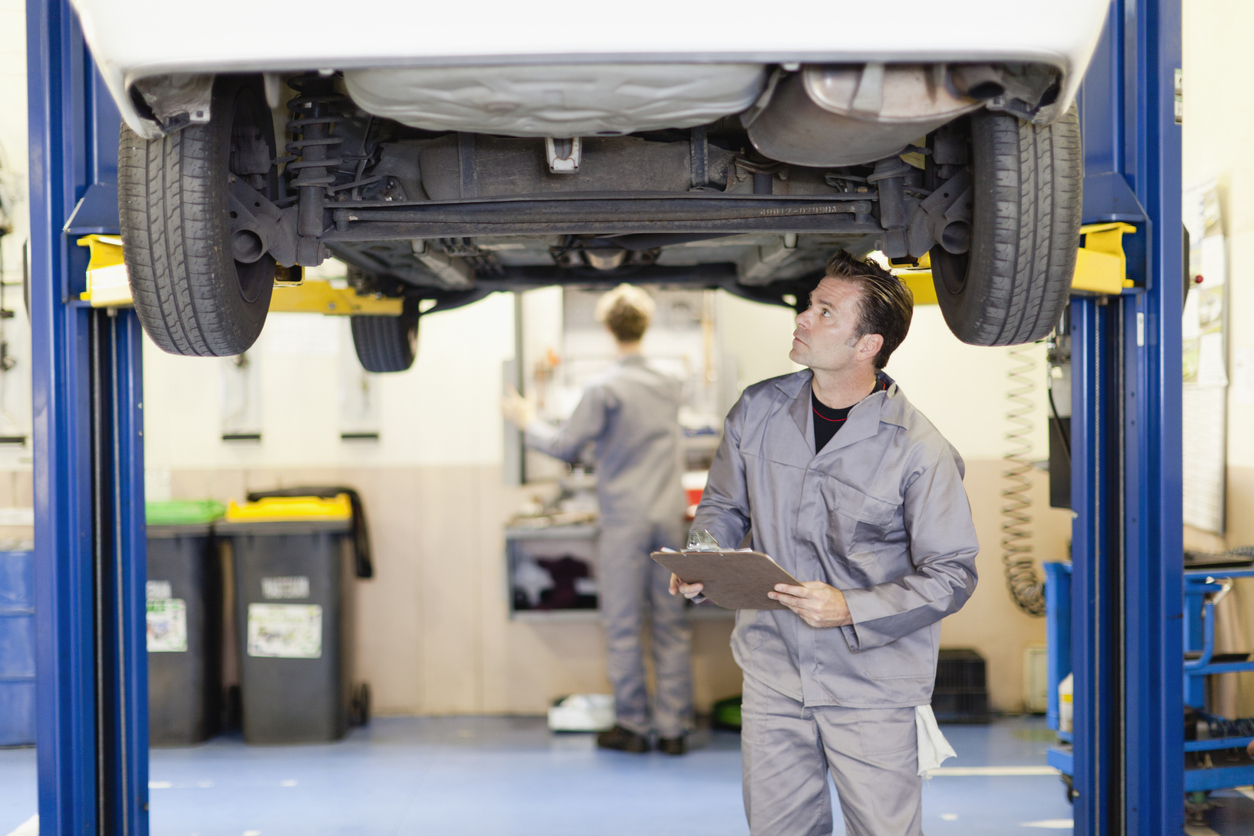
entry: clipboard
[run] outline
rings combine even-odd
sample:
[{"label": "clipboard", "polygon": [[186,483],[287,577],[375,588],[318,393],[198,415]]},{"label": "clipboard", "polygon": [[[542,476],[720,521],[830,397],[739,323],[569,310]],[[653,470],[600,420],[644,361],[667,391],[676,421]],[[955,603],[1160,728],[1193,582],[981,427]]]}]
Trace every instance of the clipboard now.
[{"label": "clipboard", "polygon": [[782,583],[800,586],[800,582],[794,578],[765,554],[752,551],[720,550],[707,551],[653,552],[651,558],[668,569],[686,583],[702,583],[704,587],[702,594],[716,605],[729,609],[773,610],[786,608],[783,604],[766,596],[776,585]]}]

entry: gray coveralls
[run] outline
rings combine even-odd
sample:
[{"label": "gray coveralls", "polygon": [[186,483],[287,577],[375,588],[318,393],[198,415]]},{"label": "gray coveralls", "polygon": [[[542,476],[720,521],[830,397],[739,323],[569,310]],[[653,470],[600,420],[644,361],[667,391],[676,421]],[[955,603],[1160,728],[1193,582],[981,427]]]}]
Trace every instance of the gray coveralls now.
[{"label": "gray coveralls", "polygon": [[651,559],[649,553],[664,547],[679,549],[685,544],[687,525],[683,520],[682,459],[678,413],[681,400],[681,382],[648,366],[643,357],[636,355],[624,358],[588,386],[569,421],[558,429],[537,420],[526,429],[526,442],[531,447],[572,463],[588,441],[595,441],[600,524],[597,575],[600,604],[607,641],[609,678],[614,686],[618,724],[639,734],[647,734],[650,728],[646,681],[641,647],[642,611],[647,603],[652,613],[651,641],[656,678],[653,724],[660,737],[675,738],[687,733],[691,720],[691,634],[682,597],[669,595],[670,573]]},{"label": "gray coveralls", "polygon": [[790,610],[738,611],[732,650],[745,675],[742,744],[746,814],[753,834],[831,834],[833,817],[825,776],[832,772],[849,835],[890,836],[921,833],[921,795],[914,707],[930,703],[936,668],[941,618],[958,610],[975,590],[978,547],[958,454],[885,374],[888,390],[875,392],[854,406],[843,428],[816,455],[811,414],[811,372],[807,370],[749,386],[731,411],[693,527],[708,529],[720,544],[736,546],[750,529],[754,549],[768,554],[800,581],[819,580],[843,591],[854,623],[840,628],[812,629]]}]

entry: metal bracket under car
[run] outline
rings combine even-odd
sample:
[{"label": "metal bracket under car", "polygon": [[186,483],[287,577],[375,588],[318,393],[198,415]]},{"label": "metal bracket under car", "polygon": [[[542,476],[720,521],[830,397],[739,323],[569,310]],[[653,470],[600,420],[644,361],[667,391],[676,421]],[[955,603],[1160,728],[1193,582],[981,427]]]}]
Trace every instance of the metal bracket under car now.
[{"label": "metal bracket under car", "polygon": [[268,252],[280,266],[290,267],[296,265],[296,244],[297,206],[292,206],[285,210],[280,208],[238,176],[231,175],[228,199],[230,218],[230,236],[233,259],[243,263],[253,263]]},{"label": "metal bracket under car", "polygon": [[973,194],[969,170],[963,169],[951,178],[945,181],[917,206],[911,218],[908,229],[908,251],[911,256],[917,258],[925,256],[936,243],[952,254],[962,254],[970,249]]}]

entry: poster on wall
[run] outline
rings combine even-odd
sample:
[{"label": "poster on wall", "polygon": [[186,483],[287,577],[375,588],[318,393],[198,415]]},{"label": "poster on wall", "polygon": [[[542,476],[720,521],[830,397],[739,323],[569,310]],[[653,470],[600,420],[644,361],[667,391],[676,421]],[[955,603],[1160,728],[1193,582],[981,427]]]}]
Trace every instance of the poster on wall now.
[{"label": "poster on wall", "polygon": [[1183,507],[1185,524],[1220,535],[1225,528],[1227,391],[1228,383],[1226,334],[1227,322],[1227,246],[1217,184],[1212,179],[1183,191],[1183,222],[1189,234],[1188,274],[1193,280],[1184,306],[1182,327],[1183,407]]}]

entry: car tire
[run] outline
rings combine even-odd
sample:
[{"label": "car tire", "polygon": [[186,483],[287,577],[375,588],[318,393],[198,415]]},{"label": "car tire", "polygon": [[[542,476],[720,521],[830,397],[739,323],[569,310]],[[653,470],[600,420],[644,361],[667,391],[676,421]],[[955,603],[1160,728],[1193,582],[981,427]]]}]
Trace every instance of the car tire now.
[{"label": "car tire", "polygon": [[404,372],[412,366],[416,356],[419,316],[416,304],[406,300],[403,314],[396,316],[351,316],[351,327],[354,344],[360,364],[368,372],[383,373]]},{"label": "car tire", "polygon": [[[259,80],[237,77],[218,77],[213,90],[210,121],[147,141],[122,124],[119,153],[119,208],[124,255],[135,308],[146,333],[164,352],[188,356],[229,356],[244,353],[259,336],[269,310],[276,265],[269,253],[250,263],[235,261],[232,255],[229,202],[229,177],[248,176],[252,185],[273,201],[278,195],[273,121]],[[270,166],[266,174],[232,172],[240,142],[261,142],[268,146]]]},{"label": "car tire", "polygon": [[1075,267],[1081,221],[1083,164],[1077,113],[1074,107],[1052,125],[1040,126],[1023,122],[1012,116],[984,111],[970,117],[973,200],[972,234],[969,252],[954,256],[938,245],[931,250],[930,257],[939,306],[951,331],[963,342],[986,347],[1029,343],[1046,337],[1057,324],[1069,294]]}]

